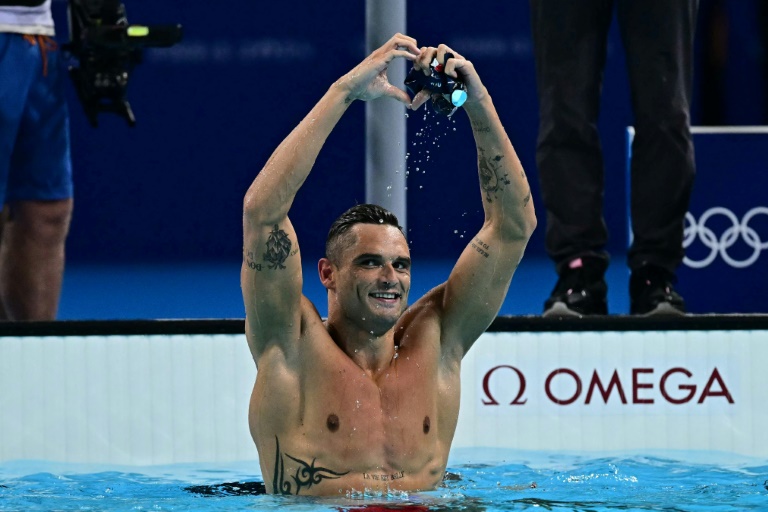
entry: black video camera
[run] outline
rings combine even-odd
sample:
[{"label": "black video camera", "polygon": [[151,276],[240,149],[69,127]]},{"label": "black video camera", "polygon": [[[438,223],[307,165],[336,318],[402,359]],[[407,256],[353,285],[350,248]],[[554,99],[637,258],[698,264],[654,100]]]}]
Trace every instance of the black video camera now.
[{"label": "black video camera", "polygon": [[97,116],[101,112],[112,112],[124,117],[130,126],[134,126],[136,121],[132,110],[126,98],[127,85],[134,67],[141,62],[142,49],[148,47],[169,47],[179,42],[182,36],[182,25],[165,25],[149,26],[128,24],[124,5],[118,0],[69,0],[68,14],[70,42],[63,48],[78,60],[79,67],[70,66],[69,71],[80,101],[92,126],[98,126]]}]

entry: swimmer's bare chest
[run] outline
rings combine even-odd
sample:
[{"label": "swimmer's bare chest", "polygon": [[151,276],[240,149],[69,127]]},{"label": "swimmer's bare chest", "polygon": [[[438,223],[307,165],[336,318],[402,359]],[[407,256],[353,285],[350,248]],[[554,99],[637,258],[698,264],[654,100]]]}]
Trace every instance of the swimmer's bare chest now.
[{"label": "swimmer's bare chest", "polygon": [[[403,349],[389,365],[372,377],[346,356],[340,357],[332,352],[312,354],[299,374],[261,375],[254,390],[251,406],[251,431],[258,446],[263,476],[270,492],[297,494],[332,494],[353,489],[429,489],[438,484],[444,471],[455,422],[444,419],[446,412],[437,408],[442,387],[437,366],[438,358],[423,351]],[[448,424],[441,433],[441,422]]]}]

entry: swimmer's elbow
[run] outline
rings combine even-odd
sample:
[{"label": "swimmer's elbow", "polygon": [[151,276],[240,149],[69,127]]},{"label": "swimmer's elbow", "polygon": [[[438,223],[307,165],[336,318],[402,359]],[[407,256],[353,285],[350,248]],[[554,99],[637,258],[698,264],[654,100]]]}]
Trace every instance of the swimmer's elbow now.
[{"label": "swimmer's elbow", "polygon": [[525,216],[523,224],[523,232],[526,239],[530,239],[536,228],[538,223],[538,221],[532,204],[530,204]]},{"label": "swimmer's elbow", "polygon": [[271,225],[282,222],[287,216],[290,203],[277,202],[253,190],[254,186],[250,188],[243,200],[243,214],[244,222],[254,225],[262,224]]},{"label": "swimmer's elbow", "polygon": [[529,208],[522,211],[520,215],[510,215],[505,218],[500,220],[498,224],[498,231],[503,239],[507,241],[517,242],[522,241],[528,241],[531,237],[537,226],[537,219],[533,208],[529,204]]}]

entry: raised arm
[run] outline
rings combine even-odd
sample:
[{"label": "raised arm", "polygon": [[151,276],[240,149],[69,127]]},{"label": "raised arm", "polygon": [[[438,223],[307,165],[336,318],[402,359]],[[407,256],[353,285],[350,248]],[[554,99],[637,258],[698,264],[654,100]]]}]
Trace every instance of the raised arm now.
[{"label": "raised arm", "polygon": [[460,76],[467,86],[468,98],[463,107],[469,117],[476,145],[481,196],[485,214],[483,226],[466,247],[445,284],[433,291],[435,302],[440,309],[443,352],[461,358],[495,318],[505,298],[514,272],[522,257],[527,243],[536,225],[536,219],[529,184],[519,159],[501,123],[489,94],[471,63],[443,44],[436,49],[423,49],[418,65],[424,67],[430,62],[433,53],[442,64],[447,51],[454,54],[445,64],[445,72],[451,76]]},{"label": "raised arm", "polygon": [[288,212],[299,189],[303,184],[328,136],[354,99],[369,100],[388,95],[410,105],[410,99],[405,92],[389,84],[385,75],[389,63],[396,58],[415,59],[419,52],[415,39],[397,34],[346,75],[334,83],[309,113],[275,150],[248,190],[244,200],[243,220],[244,240],[241,285],[246,311],[246,332],[251,350],[256,361],[269,343],[286,344],[298,339],[300,330],[302,276],[300,253],[295,231],[288,218]]}]

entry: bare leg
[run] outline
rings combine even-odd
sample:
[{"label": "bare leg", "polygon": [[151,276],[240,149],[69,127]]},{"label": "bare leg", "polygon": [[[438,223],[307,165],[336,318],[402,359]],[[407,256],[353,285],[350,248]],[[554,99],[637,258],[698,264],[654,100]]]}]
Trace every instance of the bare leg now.
[{"label": "bare leg", "polygon": [[2,238],[0,244],[0,313],[4,320],[55,320],[59,301],[63,276],[65,255],[65,243],[69,228],[73,204],[72,199],[52,201],[18,201],[6,206],[3,212]]}]

